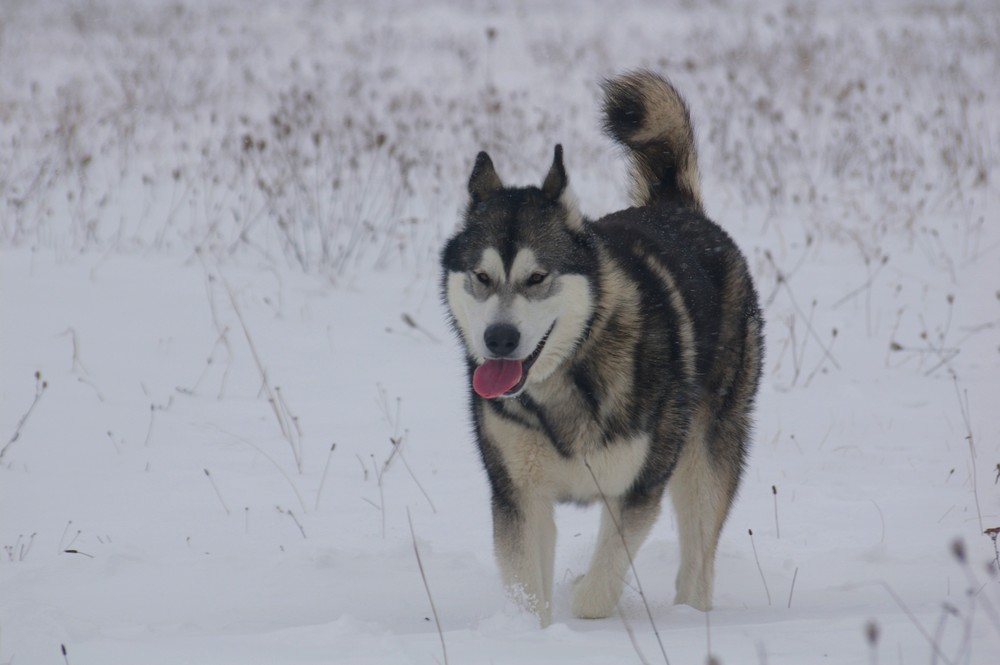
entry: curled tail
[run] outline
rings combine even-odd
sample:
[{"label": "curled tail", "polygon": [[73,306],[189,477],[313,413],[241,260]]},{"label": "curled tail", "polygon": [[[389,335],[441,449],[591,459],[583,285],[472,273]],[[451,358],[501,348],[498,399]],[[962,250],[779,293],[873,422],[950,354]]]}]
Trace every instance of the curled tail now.
[{"label": "curled tail", "polygon": [[668,201],[703,212],[694,137],[688,108],[677,90],[661,76],[641,69],[604,82],[604,128],[610,137],[628,149],[631,163],[632,195],[634,205],[645,206],[661,201]]}]

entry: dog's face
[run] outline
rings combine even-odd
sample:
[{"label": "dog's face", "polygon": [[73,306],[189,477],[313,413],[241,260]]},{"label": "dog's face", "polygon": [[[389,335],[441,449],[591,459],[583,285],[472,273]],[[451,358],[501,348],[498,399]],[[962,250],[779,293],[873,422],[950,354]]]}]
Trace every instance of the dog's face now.
[{"label": "dog's face", "polygon": [[566,189],[568,183],[562,163],[561,147],[557,146],[554,162],[542,188],[504,188],[486,153],[480,153],[469,184],[471,198],[463,228],[449,241],[443,253],[445,301],[475,367],[472,378],[475,391],[484,398],[513,397],[531,385],[545,380],[573,353],[593,314],[595,286],[587,275],[593,271],[594,256],[582,228],[582,220]]}]

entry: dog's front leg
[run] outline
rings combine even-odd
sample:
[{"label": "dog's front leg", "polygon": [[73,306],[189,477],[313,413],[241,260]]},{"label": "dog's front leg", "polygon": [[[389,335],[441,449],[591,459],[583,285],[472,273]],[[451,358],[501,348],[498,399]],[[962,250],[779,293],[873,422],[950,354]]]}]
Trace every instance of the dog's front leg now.
[{"label": "dog's front leg", "polygon": [[625,579],[634,557],[653,525],[659,512],[659,500],[662,495],[662,487],[652,494],[625,498],[605,498],[597,544],[587,573],[574,581],[572,600],[572,612],[579,618],[603,618],[609,616],[615,608],[623,590]]},{"label": "dog's front leg", "polygon": [[518,604],[538,616],[543,628],[551,623],[554,556],[556,533],[552,502],[539,497],[525,497],[504,505],[495,501],[493,509],[495,551],[503,581],[508,593]]}]

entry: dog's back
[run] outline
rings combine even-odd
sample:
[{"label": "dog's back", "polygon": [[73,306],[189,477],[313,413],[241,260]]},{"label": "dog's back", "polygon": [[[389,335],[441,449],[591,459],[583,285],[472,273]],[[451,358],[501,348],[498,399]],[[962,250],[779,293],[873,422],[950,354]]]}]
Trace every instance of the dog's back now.
[{"label": "dog's back", "polygon": [[[618,269],[639,286],[648,308],[644,316],[654,341],[637,350],[639,358],[657,358],[664,354],[677,360],[669,385],[658,384],[664,392],[683,385],[690,391],[687,414],[665,408],[656,426],[661,435],[651,446],[650,461],[639,480],[645,479],[646,490],[631,499],[643,511],[654,512],[645,496],[656,496],[666,474],[678,518],[681,557],[676,600],[705,610],[711,605],[714,556],[719,533],[733,501],[744,466],[750,437],[751,412],[761,372],[763,349],[762,324],[757,297],[744,257],[727,233],[704,215],[693,132],[687,107],[673,86],[654,73],[639,71],[605,82],[605,129],[610,136],[626,148],[631,167],[633,207],[602,218],[592,225]],[[638,369],[635,385],[658,385],[649,370]],[[652,372],[660,371],[664,363],[652,363]]]},{"label": "dog's back", "polygon": [[643,263],[658,275],[665,301],[677,290],[684,295],[683,312],[674,312],[678,320],[691,322],[697,380],[705,390],[707,399],[729,396],[729,402],[750,403],[759,378],[762,351],[761,322],[757,298],[744,257],[728,234],[704,215],[693,132],[688,108],[674,87],[662,77],[647,71],[637,71],[605,82],[605,128],[609,136],[626,148],[630,162],[633,203],[636,207],[605,216],[593,227],[622,263]]}]

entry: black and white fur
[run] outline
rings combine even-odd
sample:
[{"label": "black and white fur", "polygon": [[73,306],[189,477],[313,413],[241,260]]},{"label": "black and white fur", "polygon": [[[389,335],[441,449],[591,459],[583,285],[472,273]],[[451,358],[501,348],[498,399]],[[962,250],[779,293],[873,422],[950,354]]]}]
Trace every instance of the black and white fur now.
[{"label": "black and white fur", "polygon": [[687,107],[673,86],[652,72],[638,71],[604,82],[604,115],[607,134],[626,148],[631,167],[634,206],[591,222],[584,219],[570,193],[560,145],[542,187],[505,187],[486,153],[479,153],[469,183],[470,198],[463,225],[442,251],[444,300],[465,350],[471,380],[486,363],[520,369],[520,382],[490,399],[470,390],[470,404],[477,442],[491,486],[495,549],[504,585],[547,625],[551,620],[555,541],[554,503],[602,504],[601,528],[588,572],[573,583],[571,609],[578,618],[606,617],[616,608],[630,563],[659,515],[663,491],[669,487],[677,517],[681,553],[675,600],[706,611],[711,607],[716,546],[744,467],[763,352],[762,325],[757,298],[745,260],[729,236],[704,215],[693,135]]}]

